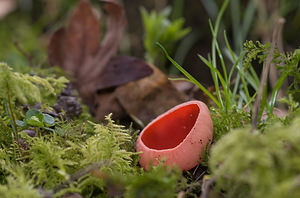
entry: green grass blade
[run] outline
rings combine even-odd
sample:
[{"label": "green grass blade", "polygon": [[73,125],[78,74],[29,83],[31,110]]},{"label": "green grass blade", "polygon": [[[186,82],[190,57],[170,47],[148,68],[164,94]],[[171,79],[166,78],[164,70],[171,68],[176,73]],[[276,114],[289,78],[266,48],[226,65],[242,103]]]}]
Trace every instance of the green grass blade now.
[{"label": "green grass blade", "polygon": [[234,88],[232,92],[232,99],[234,100],[236,96],[238,88],[239,88],[240,80],[240,76],[241,75],[237,74],[235,82]]},{"label": "green grass blade", "polygon": [[241,63],[242,58],[244,57],[245,53],[243,53],[245,52],[241,53],[237,60],[236,60],[229,73],[229,77],[228,78],[229,82],[231,82],[231,80],[234,70],[238,68],[240,63]]},{"label": "green grass blade", "polygon": [[260,80],[257,74],[252,65],[250,65],[249,69],[252,76],[253,76],[255,84],[256,84],[256,87],[259,87],[260,81]]},{"label": "green grass blade", "polygon": [[268,89],[267,85],[265,85],[262,97],[261,104],[259,111],[257,122],[259,123],[262,117],[264,110],[267,105],[267,97]]},{"label": "green grass blade", "polygon": [[267,109],[268,113],[269,114],[273,112],[273,110],[276,100],[278,93],[287,76],[287,73],[284,73],[278,80],[275,85],[272,91],[272,94],[269,102],[268,107]]},{"label": "green grass blade", "polygon": [[3,100],[6,113],[10,121],[10,124],[12,128],[14,135],[15,137],[17,134],[17,132],[14,124],[13,123],[13,119],[11,115],[11,112],[9,110],[8,103],[6,99],[4,98]]},{"label": "green grass blade", "polygon": [[254,79],[256,78],[252,76],[249,72],[245,72],[245,74],[244,74],[247,81],[255,90],[258,90],[259,86],[259,83]]},{"label": "green grass blade", "polygon": [[233,34],[234,46],[235,51],[239,52],[242,47],[242,42],[241,33],[240,28],[241,30],[240,23],[240,0],[231,0],[230,2],[231,18]]},{"label": "green grass blade", "polygon": [[175,81],[183,81],[192,82],[192,81],[186,78],[168,78],[168,80]]},{"label": "green grass blade", "polygon": [[[221,105],[221,110],[224,110],[225,108],[224,106],[222,97],[220,92],[218,78],[217,73],[210,69],[211,73],[215,87],[217,96],[219,101]],[[213,37],[212,46],[212,55],[211,60],[213,67],[215,67],[217,70],[216,55],[216,51],[215,47],[216,37],[214,29],[212,28],[212,24],[210,20],[209,19],[209,23]]]},{"label": "green grass blade", "polygon": [[221,73],[208,62],[205,58],[200,55],[197,56],[210,68],[210,70],[217,74],[218,78],[220,81],[222,85],[224,91],[226,102],[226,107],[228,111],[231,108],[230,91],[229,87],[226,81],[223,77]]},{"label": "green grass blade", "polygon": [[215,97],[199,82],[192,76],[182,67],[175,61],[171,58],[165,49],[161,44],[157,42],[156,44],[162,49],[165,55],[170,62],[178,69],[192,82],[196,85],[212,100],[213,100],[218,107],[221,108],[221,105]]},{"label": "green grass blade", "polygon": [[255,16],[256,8],[256,2],[254,0],[250,0],[247,5],[246,9],[245,10],[244,17],[241,29],[241,41],[244,42],[247,36],[252,23]]},{"label": "green grass blade", "polygon": [[[238,71],[240,76],[243,87],[247,100],[247,102],[250,101],[250,96],[248,88],[244,75],[243,71],[241,71],[241,70],[238,66]],[[249,107],[251,111],[253,110],[252,105],[250,102]]]}]

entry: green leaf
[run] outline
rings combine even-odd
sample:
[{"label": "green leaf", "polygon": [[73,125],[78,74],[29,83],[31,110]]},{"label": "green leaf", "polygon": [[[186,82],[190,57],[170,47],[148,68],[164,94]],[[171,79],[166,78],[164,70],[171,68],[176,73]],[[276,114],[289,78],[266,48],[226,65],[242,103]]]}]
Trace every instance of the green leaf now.
[{"label": "green leaf", "polygon": [[33,116],[37,116],[42,113],[38,110],[36,109],[31,109],[27,111],[26,114],[26,119],[29,119]]},{"label": "green leaf", "polygon": [[17,125],[21,127],[25,127],[27,125],[26,122],[20,120],[16,120],[16,125]]},{"label": "green leaf", "polygon": [[55,124],[55,120],[51,115],[47,114],[43,114],[43,121],[46,125],[51,126],[53,126]]},{"label": "green leaf", "polygon": [[51,128],[47,127],[42,127],[43,129],[53,132],[55,132],[55,130]]},{"label": "green leaf", "polygon": [[26,119],[27,124],[32,125],[30,126],[44,127],[44,125],[42,121],[36,116],[31,116],[31,118],[27,120]]},{"label": "green leaf", "polygon": [[160,47],[169,61],[179,70],[192,82],[196,85],[205,93],[211,98],[220,109],[221,107],[221,105],[215,97],[199,82],[191,75],[181,66],[174,60],[171,58],[166,50],[161,44],[157,42],[156,44]]}]

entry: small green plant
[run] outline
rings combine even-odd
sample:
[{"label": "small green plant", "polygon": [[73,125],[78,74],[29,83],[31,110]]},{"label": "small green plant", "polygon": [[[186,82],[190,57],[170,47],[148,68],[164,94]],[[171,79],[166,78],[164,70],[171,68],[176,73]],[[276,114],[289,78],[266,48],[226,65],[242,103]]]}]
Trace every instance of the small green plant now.
[{"label": "small green plant", "polygon": [[[211,31],[213,36],[212,43],[212,52],[208,55],[208,59],[200,55],[198,56],[205,64],[210,69],[215,88],[215,94],[211,93],[199,82],[192,76],[181,66],[169,56],[166,49],[159,43],[158,44],[165,54],[166,57],[189,79],[185,79],[190,81],[196,85],[215,103],[218,108],[220,113],[217,117],[223,117],[224,121],[234,113],[247,110],[250,117],[253,112],[253,105],[260,85],[260,81],[252,65],[252,61],[257,59],[262,66],[265,67],[267,60],[267,56],[270,52],[270,44],[264,44],[257,42],[248,41],[244,43],[244,49],[238,57],[231,48],[225,32],[224,33],[225,42],[227,47],[225,51],[229,55],[232,65],[229,71],[227,71],[229,67],[225,65],[226,62],[217,40],[217,37],[221,19],[224,12],[229,2],[228,0],[225,0],[213,26],[211,22],[209,21]],[[269,102],[267,101],[268,87],[264,87],[262,102],[258,116],[258,122],[260,122],[264,110],[271,116],[277,100],[278,93],[285,80],[288,76],[293,76],[295,80],[293,84],[293,91],[296,92],[299,81],[299,69],[298,65],[299,61],[299,49],[298,49],[291,53],[283,53],[282,55],[276,47],[274,51],[271,55],[272,61],[280,71],[281,75],[271,92]],[[251,95],[249,90],[251,86],[255,90],[254,94]],[[221,69],[218,66],[220,63]],[[230,126],[229,129],[225,131],[230,131]]]},{"label": "small green plant", "polygon": [[[2,160],[0,163],[1,165],[5,170],[5,171],[9,173],[10,175],[6,177],[6,179],[5,184],[1,183],[0,186],[0,197],[3,198],[18,198],[22,197],[31,198],[42,198],[37,189],[34,188],[33,181],[24,173],[23,169],[19,166],[13,165],[8,163],[10,162],[6,162]],[[3,159],[1,155],[0,153],[1,159]]]},{"label": "small green plant", "polygon": [[171,12],[171,7],[167,7],[159,13],[153,11],[149,14],[143,7],[141,10],[145,33],[144,46],[146,50],[146,54],[145,57],[147,61],[161,68],[165,72],[169,71],[165,66],[166,61],[165,57],[160,56],[160,53],[155,44],[157,42],[159,42],[166,47],[166,49],[171,53],[174,49],[175,43],[189,32],[191,30],[188,28],[183,28],[184,22],[184,18],[179,18],[171,22],[168,18]]},{"label": "small green plant", "polygon": [[[229,1],[225,0],[216,20],[215,26],[209,21],[211,31],[213,36],[212,43],[212,50],[211,54],[209,54],[207,59],[200,55],[198,56],[205,64],[210,69],[216,92],[216,95],[214,95],[192,76],[181,66],[169,56],[166,49],[159,43],[158,44],[162,49],[167,57],[187,78],[201,89],[217,106],[220,110],[228,114],[230,114],[235,107],[240,108],[244,108],[248,107],[251,112],[252,108],[252,102],[254,101],[255,93],[254,96],[250,96],[248,85],[250,85],[257,89],[259,82],[259,80],[257,76],[252,67],[244,68],[242,62],[245,52],[243,52],[238,56],[234,54],[230,46],[225,31],[224,34],[224,38],[227,46],[227,50],[231,57],[232,64],[231,68],[229,72],[227,71],[228,65],[226,68],[224,57],[217,40],[217,35],[219,28],[221,19]],[[222,71],[218,71],[218,62],[220,62]],[[231,86],[233,80],[235,81],[233,89]],[[236,72],[236,77],[233,79],[233,76]]]},{"label": "small green plant", "polygon": [[31,109],[26,112],[26,116],[23,121],[19,120],[16,121],[16,124],[21,127],[25,128],[30,127],[40,127],[47,130],[53,130],[48,127],[50,127],[55,125],[55,120],[51,115],[44,113],[43,113],[39,110],[35,109]]},{"label": "small green plant", "polygon": [[[295,93],[300,91],[298,85],[300,81],[300,69],[298,66],[300,59],[300,52],[298,48],[293,52],[280,53],[280,51],[276,47],[272,56],[272,61],[280,72],[280,76],[275,85],[273,89],[269,92],[267,85],[264,89],[263,93],[264,92],[261,106],[260,107],[260,111],[258,116],[258,120],[260,120],[265,109],[269,116],[272,114],[274,107],[276,103],[278,93],[284,82],[288,76],[292,76],[294,80],[289,87],[286,93]],[[258,41],[255,43],[252,41],[248,41],[244,43],[244,50],[246,53],[243,64],[247,68],[252,66],[251,64],[253,60],[258,60],[258,62],[264,66],[266,61],[267,55],[270,50],[270,44],[263,44]],[[270,92],[270,98],[268,103],[267,99],[267,93]]]},{"label": "small green plant", "polygon": [[67,176],[66,170],[67,166],[73,165],[74,162],[64,158],[68,150],[56,144],[54,139],[46,140],[42,137],[43,138],[32,138],[30,142],[29,157],[30,161],[25,165],[28,169],[33,177],[36,185],[42,186],[48,189],[54,187],[59,184],[66,179],[68,175]]},{"label": "small green plant", "polygon": [[180,172],[170,168],[162,166],[152,167],[149,172],[145,172],[140,175],[132,175],[132,177],[128,177],[129,181],[126,187],[125,198],[139,198],[137,197],[152,198],[160,197],[171,198],[176,197],[176,191],[177,183],[180,177]]},{"label": "small green plant", "polygon": [[43,102],[54,102],[56,94],[61,92],[64,87],[66,82],[68,82],[66,78],[62,77],[56,79],[51,77],[43,78],[36,76],[31,76],[27,74],[23,74],[15,72],[5,63],[0,63],[0,90],[2,90],[0,93],[0,99],[3,101],[7,115],[10,120],[13,131],[13,135],[15,142],[19,143],[19,136],[17,127],[15,114],[13,110],[14,104],[17,100],[23,104],[29,103],[32,104],[35,102],[41,103],[41,99],[44,98]]}]

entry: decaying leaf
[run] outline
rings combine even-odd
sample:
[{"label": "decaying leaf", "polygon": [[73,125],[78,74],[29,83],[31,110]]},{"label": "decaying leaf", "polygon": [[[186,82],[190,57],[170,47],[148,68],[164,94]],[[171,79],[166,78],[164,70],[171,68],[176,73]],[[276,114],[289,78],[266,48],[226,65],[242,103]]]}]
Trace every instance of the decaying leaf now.
[{"label": "decaying leaf", "polygon": [[[50,40],[48,48],[48,55],[50,64],[59,66],[69,73],[74,80],[74,85],[78,90],[85,103],[91,107],[94,105],[95,95],[98,89],[117,86],[130,81],[138,79],[151,74],[152,70],[145,64],[128,57],[117,57],[113,58],[116,54],[118,50],[120,41],[126,22],[123,8],[113,0],[105,0],[104,9],[108,12],[107,23],[107,30],[101,43],[99,45],[100,33],[100,27],[98,19],[94,13],[88,0],[81,0],[69,19],[69,22],[66,28],[61,28],[54,33]],[[119,66],[124,64],[124,68]],[[109,67],[113,64],[113,68]]]},{"label": "decaying leaf", "polygon": [[166,75],[165,75],[158,69],[154,66],[151,66],[154,71],[152,75],[142,79],[136,81],[130,82],[116,89],[116,96],[119,102],[129,115],[133,115],[139,119],[144,123],[148,123],[153,119],[171,108],[179,104],[188,100],[187,96],[181,92],[180,92],[171,84]]},{"label": "decaying leaf", "polygon": [[148,64],[141,60],[133,57],[125,56],[116,56],[111,59],[108,63],[104,70],[96,81],[97,86],[97,90],[100,90],[115,87],[124,84],[128,82],[134,81],[138,79],[146,76],[152,73],[152,69],[148,66]]},{"label": "decaying leaf", "polygon": [[105,0],[104,8],[108,14],[106,26],[106,31],[103,39],[99,45],[101,30],[98,20],[92,9],[88,0],[81,0],[77,7],[72,14],[67,27],[57,30],[50,39],[48,50],[49,62],[53,65],[58,65],[71,75],[73,82],[85,104],[89,106],[92,113],[97,120],[103,120],[106,114],[113,113],[115,119],[119,119],[128,114],[136,117],[145,123],[149,122],[159,114],[178,104],[187,100],[186,96],[175,89],[164,74],[153,66],[150,66],[145,62],[134,57],[122,56],[115,56],[119,48],[119,44],[126,22],[123,8],[113,0]]}]

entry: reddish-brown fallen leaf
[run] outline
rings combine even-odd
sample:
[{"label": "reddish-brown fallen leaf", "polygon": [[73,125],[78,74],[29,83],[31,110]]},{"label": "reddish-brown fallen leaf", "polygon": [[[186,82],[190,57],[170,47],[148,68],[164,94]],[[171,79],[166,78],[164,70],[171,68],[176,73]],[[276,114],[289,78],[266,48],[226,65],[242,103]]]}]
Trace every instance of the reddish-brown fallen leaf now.
[{"label": "reddish-brown fallen leaf", "polygon": [[81,97],[86,104],[92,108],[94,107],[96,92],[100,89],[118,86],[130,81],[139,79],[147,75],[151,74],[151,70],[145,63],[129,57],[120,57],[112,58],[118,51],[120,41],[126,22],[124,11],[120,5],[113,0],[105,0],[104,9],[108,12],[106,32],[103,41],[99,45],[100,33],[100,26],[97,18],[92,9],[88,0],[81,0],[69,19],[69,22],[66,28],[62,28],[56,31],[50,40],[48,51],[48,55],[50,64],[59,66],[69,73],[74,80],[73,83],[78,90]]},{"label": "reddish-brown fallen leaf", "polygon": [[[119,47],[119,42],[121,38],[126,22],[123,8],[113,0],[105,0],[106,3],[104,7],[108,14],[106,31],[103,41],[99,45],[100,30],[98,20],[91,7],[88,0],[81,0],[78,6],[73,13],[66,28],[62,28],[55,32],[50,41],[48,53],[50,63],[61,67],[71,74],[74,80],[73,83],[78,90],[83,102],[89,106],[96,119],[103,120],[105,115],[110,113],[114,113],[114,118],[121,119],[126,113],[135,117],[146,123],[172,107],[187,100],[187,96],[178,91],[174,87],[168,80],[167,76],[153,66],[149,67],[149,65],[137,58],[125,56],[115,56]],[[140,79],[150,74],[154,71],[152,75],[146,78]]]},{"label": "reddish-brown fallen leaf", "polygon": [[96,94],[94,103],[95,105],[91,112],[93,116],[94,116],[96,120],[104,120],[105,116],[111,113],[112,113],[112,118],[114,119],[118,119],[118,120],[123,118],[127,115],[120,103],[117,99],[115,91],[115,89],[110,89],[106,90],[102,90],[97,94]]},{"label": "reddish-brown fallen leaf", "polygon": [[[78,68],[85,65],[87,60],[92,58],[97,52],[99,47],[100,29],[100,25],[98,20],[93,11],[88,0],[82,0],[77,7],[73,12],[69,20],[68,26],[67,26],[65,34],[65,59],[64,66],[67,71],[75,72],[75,76],[78,77],[81,75],[82,68]],[[78,70],[73,71],[75,66]]]},{"label": "reddish-brown fallen leaf", "polygon": [[138,58],[126,56],[117,56],[112,58],[102,72],[99,77],[96,81],[97,86],[97,90],[100,90],[118,86],[126,83],[132,81],[142,78],[149,75],[153,72],[151,68],[148,65],[148,64]]},{"label": "reddish-brown fallen leaf", "polygon": [[48,47],[48,55],[49,63],[52,65],[59,66],[63,68],[64,69],[65,50],[64,46],[65,40],[65,30],[64,28],[60,28],[51,36],[50,41]]}]

